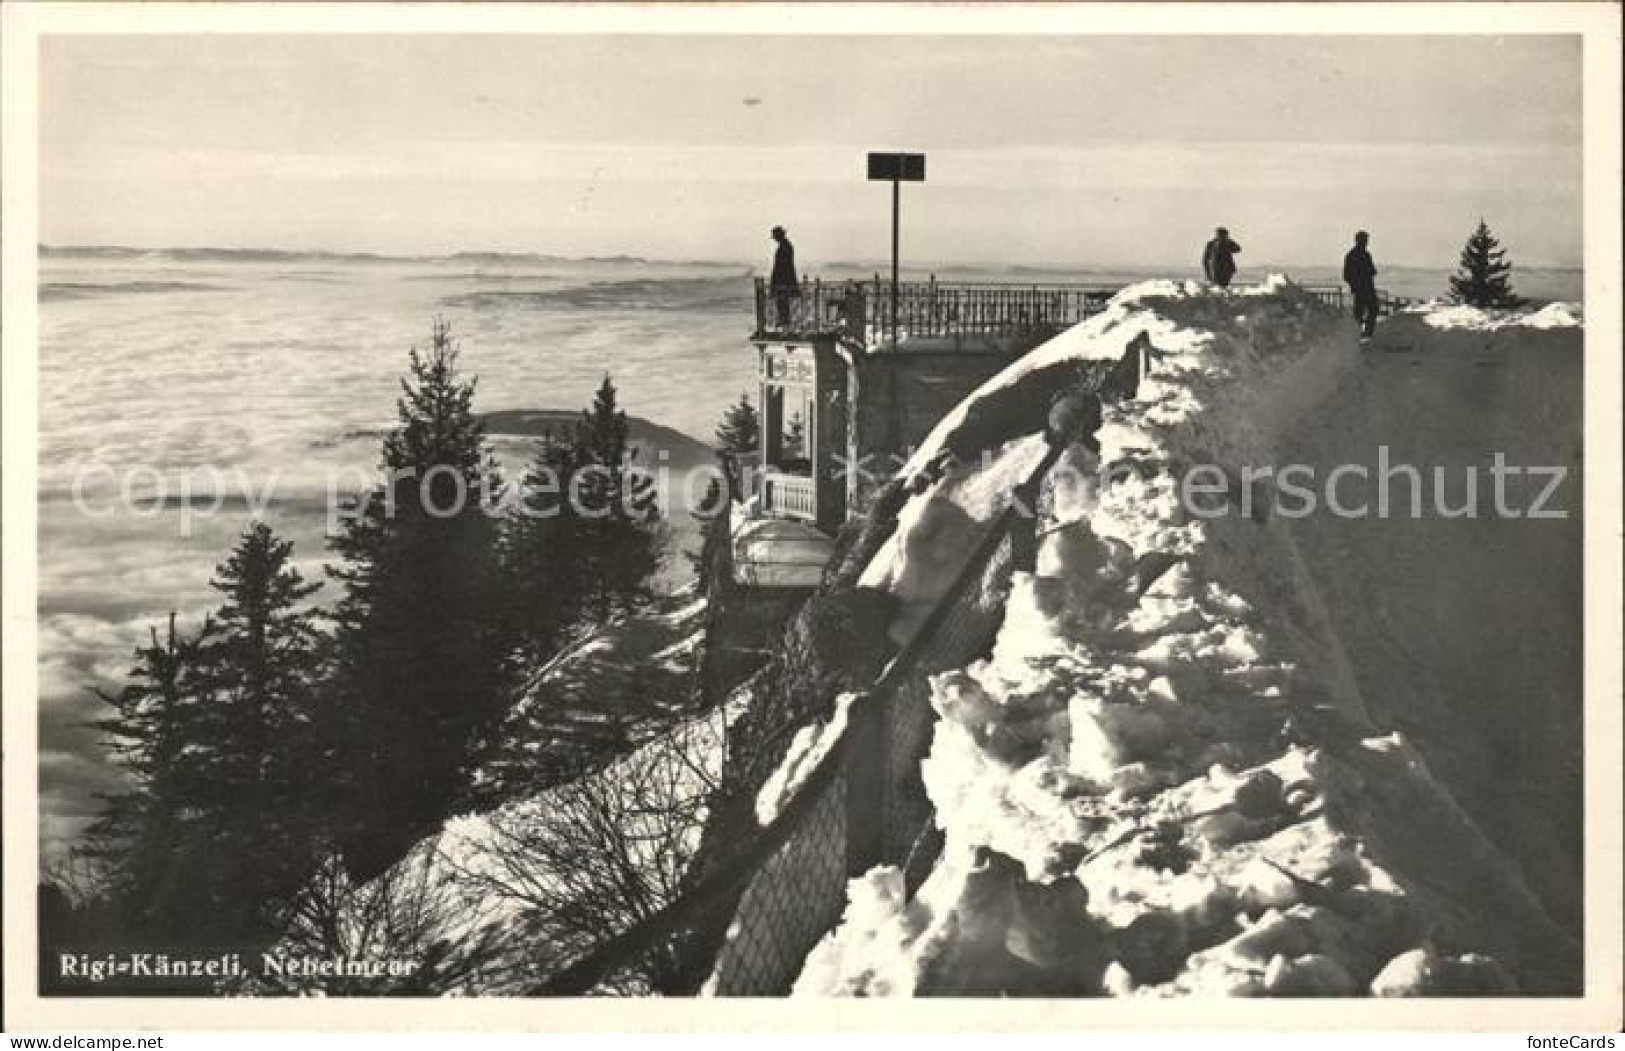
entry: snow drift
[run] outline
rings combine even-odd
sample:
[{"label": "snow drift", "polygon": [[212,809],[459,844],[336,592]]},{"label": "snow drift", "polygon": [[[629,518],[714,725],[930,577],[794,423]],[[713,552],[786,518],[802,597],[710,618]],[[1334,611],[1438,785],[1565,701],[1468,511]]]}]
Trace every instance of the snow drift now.
[{"label": "snow drift", "polygon": [[[1270,491],[1228,487],[1231,504],[1257,495],[1265,509],[1201,519],[1186,512],[1176,481],[1195,463],[1235,469],[1293,460],[1282,443],[1363,364],[1352,326],[1279,278],[1237,294],[1157,281],[1125,289],[1107,311],[1041,347],[987,384],[946,417],[909,467],[919,473],[950,448],[956,461],[909,500],[862,582],[897,597],[899,633],[938,595],[1000,488],[1039,455],[1043,412],[1036,377],[1082,359],[1115,358],[1143,331],[1160,353],[1136,400],[1107,407],[1098,458],[1073,448],[1055,475],[1036,571],[1014,576],[999,637],[989,658],[934,678],[932,702],[940,717],[922,773],[947,844],[934,871],[911,899],[896,868],[878,867],[851,884],[845,920],[808,956],[797,994],[1218,995],[1458,995],[1576,991],[1579,949],[1528,886],[1520,868],[1482,832],[1408,735],[1373,719],[1357,660],[1343,647],[1315,574],[1287,523],[1268,514]],[[1178,561],[1147,589],[1132,585],[1147,556]]]},{"label": "snow drift", "polygon": [[1583,326],[1583,310],[1578,303],[1553,302],[1534,310],[1480,308],[1465,304],[1431,302],[1414,307],[1409,313],[1418,314],[1429,327],[1442,330],[1463,329],[1478,331],[1494,331],[1506,328],[1524,327],[1536,329],[1577,328]]}]

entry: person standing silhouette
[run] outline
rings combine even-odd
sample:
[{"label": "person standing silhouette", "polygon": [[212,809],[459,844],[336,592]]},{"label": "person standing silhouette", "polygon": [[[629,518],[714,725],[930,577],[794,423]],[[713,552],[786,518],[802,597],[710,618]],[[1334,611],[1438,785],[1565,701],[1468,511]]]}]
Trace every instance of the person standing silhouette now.
[{"label": "person standing silhouette", "polygon": [[793,245],[787,237],[783,226],[773,226],[771,236],[777,244],[769,284],[770,293],[775,303],[779,331],[786,331],[790,326],[794,300],[801,296],[796,270]]},{"label": "person standing silhouette", "polygon": [[1343,265],[1343,278],[1352,292],[1354,318],[1360,326],[1362,339],[1369,338],[1373,333],[1379,306],[1374,280],[1377,271],[1368,249],[1369,234],[1362,230],[1354,234],[1354,246],[1346,253]]},{"label": "person standing silhouette", "polygon": [[1225,289],[1237,270],[1233,256],[1241,251],[1241,246],[1230,238],[1228,230],[1223,227],[1217,227],[1214,238],[1206,244],[1203,254],[1203,266],[1205,275],[1208,281]]}]

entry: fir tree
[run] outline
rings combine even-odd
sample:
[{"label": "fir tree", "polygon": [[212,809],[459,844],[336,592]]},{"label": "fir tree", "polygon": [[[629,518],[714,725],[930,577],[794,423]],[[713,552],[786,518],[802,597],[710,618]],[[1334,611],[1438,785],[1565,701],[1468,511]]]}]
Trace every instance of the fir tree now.
[{"label": "fir tree", "polygon": [[209,760],[210,797],[216,810],[217,851],[238,862],[229,877],[234,897],[244,903],[241,915],[270,917],[309,874],[323,841],[323,744],[315,735],[315,697],[321,673],[316,613],[305,605],[321,584],[307,582],[291,563],[293,544],[277,537],[267,524],[251,523],[210,584],[224,598],[196,652],[199,684],[207,698],[201,728],[207,743],[198,751]]},{"label": "fir tree", "polygon": [[625,413],[619,408],[614,383],[606,376],[591,405],[569,433],[543,436],[523,481],[520,501],[507,523],[507,562],[520,608],[514,612],[530,663],[540,663],[573,637],[621,612],[634,610],[651,598],[651,582],[661,563],[664,536],[659,527],[654,479],[636,466]]},{"label": "fir tree", "polygon": [[131,932],[174,942],[260,939],[276,929],[280,911],[311,869],[321,836],[314,830],[309,712],[317,673],[313,613],[299,607],[314,591],[289,564],[292,547],[259,522],[248,529],[211,584],[226,600],[195,638],[180,635],[171,616],[166,636],[139,650],[131,683],[115,695],[103,695],[117,713],[95,725],[110,735],[115,756],[132,776],[132,790],[113,798],[91,832],[93,850],[107,866],[115,911],[124,916]]},{"label": "fir tree", "polygon": [[110,912],[122,919],[123,936],[161,937],[180,928],[196,894],[196,869],[188,863],[205,837],[197,816],[209,780],[187,745],[195,739],[201,701],[196,679],[198,638],[181,634],[171,613],[164,637],[152,627],[148,646],[138,647],[128,684],[115,693],[95,691],[115,713],[90,725],[106,735],[108,751],[129,776],[130,789],[102,796],[103,812],[89,829],[87,855],[106,870]]},{"label": "fir tree", "polygon": [[218,568],[211,585],[225,600],[212,619],[212,631],[201,641],[197,656],[204,685],[213,698],[208,717],[219,726],[218,738],[234,746],[224,750],[214,783],[226,790],[264,797],[292,792],[298,775],[299,757],[311,718],[312,694],[318,675],[318,638],[313,611],[303,605],[322,585],[307,582],[291,563],[293,544],[280,538],[262,521],[246,528],[236,548]]},{"label": "fir tree", "polygon": [[[609,376],[605,375],[590,407],[584,410],[578,434],[592,461],[609,469],[612,487],[619,485],[629,460],[629,426],[625,411],[619,407],[617,390]],[[610,495],[606,489],[604,496]]]},{"label": "fir tree", "polygon": [[522,479],[519,500],[504,525],[504,556],[513,604],[513,618],[526,664],[535,668],[565,645],[581,620],[587,577],[581,551],[586,537],[568,507],[568,485],[586,461],[572,431],[565,435],[547,433],[536,444],[533,461]]},{"label": "fir tree", "polygon": [[1460,258],[1458,273],[1450,278],[1451,297],[1453,301],[1478,307],[1507,308],[1518,306],[1521,301],[1513,292],[1510,279],[1512,265],[1505,260],[1505,253],[1482,218],[1477,227],[1464,246]]},{"label": "fir tree", "polygon": [[728,407],[716,431],[717,448],[723,453],[740,456],[756,452],[760,442],[760,418],[755,406],[751,403],[747,394],[742,393],[738,402]]},{"label": "fir tree", "polygon": [[662,536],[658,528],[658,509],[652,476],[634,466],[635,453],[629,445],[626,413],[618,407],[616,388],[606,374],[578,429],[578,452],[586,464],[581,483],[572,492],[581,506],[574,508],[584,535],[581,549],[586,577],[584,595],[589,614],[601,623],[617,611],[631,611],[651,598],[650,584],[661,563]]},{"label": "fir tree", "polygon": [[334,757],[347,819],[346,863],[358,878],[378,873],[457,806],[478,761],[471,746],[501,717],[512,698],[515,671],[496,524],[485,505],[501,484],[472,406],[476,383],[461,379],[448,326],[437,320],[428,352],[412,351],[397,408],[398,424],[382,443],[386,480],[366,497],[333,545],[345,563],[334,572],[345,588],[335,613],[336,696],[332,705]]}]

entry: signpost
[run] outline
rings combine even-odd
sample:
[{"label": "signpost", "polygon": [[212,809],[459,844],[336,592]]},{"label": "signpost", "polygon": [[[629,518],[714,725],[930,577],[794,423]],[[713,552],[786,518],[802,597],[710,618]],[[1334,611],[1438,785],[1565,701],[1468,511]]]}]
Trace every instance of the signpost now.
[{"label": "signpost", "polygon": [[867,155],[868,177],[869,181],[890,181],[892,185],[892,242],[891,321],[891,346],[896,350],[899,297],[900,182],[925,182],[925,155],[917,153],[884,153],[872,152]]}]

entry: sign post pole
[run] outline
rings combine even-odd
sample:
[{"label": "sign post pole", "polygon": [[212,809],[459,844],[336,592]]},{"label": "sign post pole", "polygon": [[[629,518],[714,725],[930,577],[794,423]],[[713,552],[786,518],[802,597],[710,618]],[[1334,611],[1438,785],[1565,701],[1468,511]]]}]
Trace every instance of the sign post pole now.
[{"label": "sign post pole", "polygon": [[899,289],[900,273],[900,185],[902,181],[925,182],[925,155],[906,153],[869,153],[867,158],[868,166],[868,179],[872,181],[889,181],[892,185],[892,274],[890,298],[890,345],[895,351],[898,341]]},{"label": "sign post pole", "polygon": [[891,299],[891,346],[894,351],[897,345],[899,297],[900,194],[900,180],[893,178],[892,183],[892,235],[891,244],[892,266]]}]

